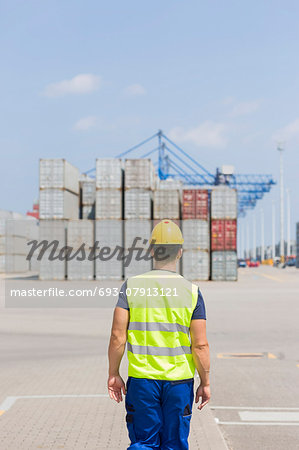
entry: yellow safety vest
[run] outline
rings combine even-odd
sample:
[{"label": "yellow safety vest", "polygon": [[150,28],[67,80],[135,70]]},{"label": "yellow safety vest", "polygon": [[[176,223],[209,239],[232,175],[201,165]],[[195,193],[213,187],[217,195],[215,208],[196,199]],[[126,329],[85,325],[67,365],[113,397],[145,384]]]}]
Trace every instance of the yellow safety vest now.
[{"label": "yellow safety vest", "polygon": [[198,287],[176,273],[163,270],[155,270],[127,279],[127,296],[130,313],[130,318],[127,341],[128,359],[129,364],[128,375],[133,377],[166,380],[180,380],[194,377],[195,367],[191,351],[190,333],[189,333],[191,318],[198,299]]}]

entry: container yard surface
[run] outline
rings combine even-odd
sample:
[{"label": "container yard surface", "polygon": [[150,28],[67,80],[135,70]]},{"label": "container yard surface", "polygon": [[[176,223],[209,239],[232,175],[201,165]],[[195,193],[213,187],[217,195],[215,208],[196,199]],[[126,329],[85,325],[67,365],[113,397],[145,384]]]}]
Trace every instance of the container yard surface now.
[{"label": "container yard surface", "polygon": [[[260,449],[279,450],[283,448],[296,450],[299,437],[299,420],[298,351],[297,344],[299,279],[295,267],[282,270],[262,266],[258,268],[239,269],[239,282],[199,282],[207,306],[207,322],[212,364],[211,377],[212,399],[209,406],[201,412],[194,408],[189,449],[212,450],[224,449],[245,450]],[[43,308],[43,299],[39,299],[40,309],[1,308],[0,323],[0,450],[35,449],[125,449],[128,443],[125,421],[124,403],[118,405],[108,398],[106,389],[107,369],[107,348],[115,299],[105,297],[101,308]],[[87,285],[105,287],[120,286],[121,282],[105,281],[90,281]],[[21,279],[25,276],[21,274],[17,282],[41,288],[45,281]],[[4,301],[4,286],[15,282],[11,279],[5,282],[2,276],[1,283],[2,305]],[[62,281],[60,286],[68,287],[75,286],[74,281]],[[121,373],[126,379],[126,364],[122,364]],[[82,282],[77,282],[76,286],[82,286]]]}]

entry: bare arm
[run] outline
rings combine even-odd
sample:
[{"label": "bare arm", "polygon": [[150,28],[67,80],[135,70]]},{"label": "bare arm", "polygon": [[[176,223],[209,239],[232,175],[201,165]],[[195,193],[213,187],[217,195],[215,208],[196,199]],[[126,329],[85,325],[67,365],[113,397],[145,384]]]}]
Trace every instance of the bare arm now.
[{"label": "bare arm", "polygon": [[118,402],[122,401],[122,391],[125,395],[125,385],[123,380],[119,374],[119,368],[125,349],[127,338],[127,331],[129,320],[129,311],[120,307],[116,307],[114,313],[109,346],[108,353],[109,365],[108,389],[110,397]]},{"label": "bare arm", "polygon": [[203,319],[191,320],[190,330],[192,355],[195,365],[200,377],[201,383],[196,393],[196,403],[199,401],[199,397],[202,397],[202,401],[198,408],[201,409],[207,404],[210,398],[210,381],[209,379],[210,363],[209,346],[206,335],[206,320]]}]

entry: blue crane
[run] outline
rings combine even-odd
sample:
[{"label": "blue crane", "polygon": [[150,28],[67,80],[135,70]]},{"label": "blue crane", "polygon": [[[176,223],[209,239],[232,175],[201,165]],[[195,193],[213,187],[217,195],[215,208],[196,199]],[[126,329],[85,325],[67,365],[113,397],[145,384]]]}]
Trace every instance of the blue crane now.
[{"label": "blue crane", "polygon": [[[271,175],[255,174],[223,174],[218,168],[215,174],[210,173],[207,169],[169,138],[160,130],[158,132],[134,146],[115,156],[118,158],[134,154],[135,157],[142,158],[152,157],[158,175],[161,180],[165,180],[170,178],[182,181],[184,185],[197,186],[203,186],[207,187],[224,184],[236,189],[238,193],[238,212],[239,216],[244,216],[247,210],[252,209],[256,206],[257,201],[263,198],[264,194],[269,192],[272,186],[276,183]],[[140,154],[141,151],[148,147],[148,144],[153,142],[157,138],[157,145],[144,153]],[[89,174],[96,169],[92,169],[84,173]]]}]

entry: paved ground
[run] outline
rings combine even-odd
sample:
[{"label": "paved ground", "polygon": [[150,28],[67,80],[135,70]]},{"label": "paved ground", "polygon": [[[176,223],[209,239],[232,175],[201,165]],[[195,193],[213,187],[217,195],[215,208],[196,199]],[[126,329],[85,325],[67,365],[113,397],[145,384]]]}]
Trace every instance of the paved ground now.
[{"label": "paved ground", "polygon": [[[190,444],[190,449],[215,450],[225,449],[219,430],[223,433],[230,450],[265,449],[297,449],[299,440],[299,393],[298,316],[299,270],[281,270],[268,267],[240,270],[240,281],[236,283],[202,283],[201,288],[206,301],[208,317],[208,330],[212,356],[212,393],[211,410],[194,411]],[[0,450],[35,449],[126,449],[127,437],[123,419],[124,405],[117,405],[106,396],[106,376],[107,366],[106,353],[112,309],[107,307],[95,309],[1,309],[0,317]],[[40,282],[32,280],[33,286],[41,286]],[[121,370],[125,377],[126,369],[125,364]],[[217,428],[213,415],[219,423]]]}]

